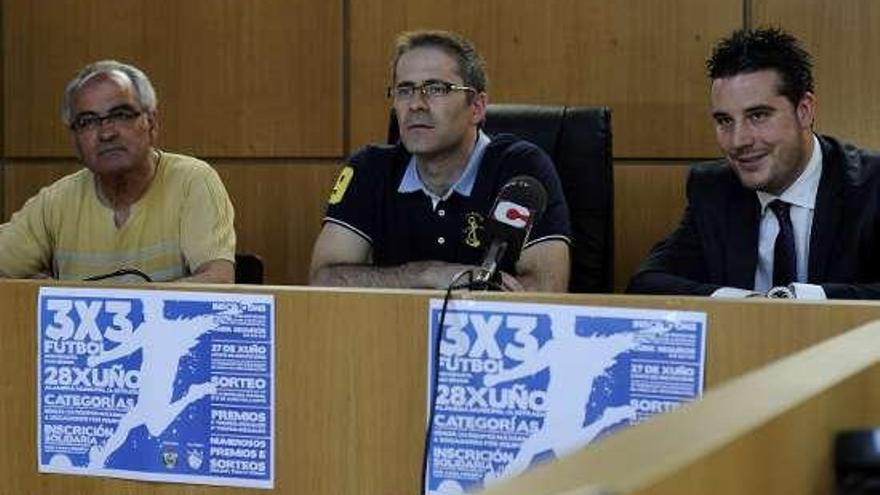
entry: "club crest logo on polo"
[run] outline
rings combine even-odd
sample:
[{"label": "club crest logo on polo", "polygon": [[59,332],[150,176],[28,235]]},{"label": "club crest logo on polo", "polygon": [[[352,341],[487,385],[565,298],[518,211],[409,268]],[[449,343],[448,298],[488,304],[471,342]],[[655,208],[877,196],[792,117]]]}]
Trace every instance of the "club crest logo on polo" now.
[{"label": "club crest logo on polo", "polygon": [[338,204],[343,198],[354,175],[354,169],[350,166],[345,166],[340,172],[332,189],[328,202],[330,204]]},{"label": "club crest logo on polo", "polygon": [[470,212],[465,215],[464,241],[467,246],[474,248],[478,248],[482,245],[480,231],[484,230],[484,220],[483,216],[475,212]]}]

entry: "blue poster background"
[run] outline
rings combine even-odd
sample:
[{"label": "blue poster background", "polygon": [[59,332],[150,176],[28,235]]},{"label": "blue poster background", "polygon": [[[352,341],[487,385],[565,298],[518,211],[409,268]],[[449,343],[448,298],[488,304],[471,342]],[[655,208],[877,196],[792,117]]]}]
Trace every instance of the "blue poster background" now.
[{"label": "blue poster background", "polygon": [[40,471],[98,475],[150,480],[271,488],[274,478],[274,302],[272,296],[186,292],[44,288],[40,291],[38,309],[38,451]]},{"label": "blue poster background", "polygon": [[440,324],[442,301],[433,300],[430,309],[429,401],[434,400],[426,485],[428,494],[452,494],[469,492],[521,473],[534,464],[564,456],[613,430],[675,407],[701,395],[705,346],[705,313],[465,301],[452,301],[446,314],[439,356],[432,355]]}]

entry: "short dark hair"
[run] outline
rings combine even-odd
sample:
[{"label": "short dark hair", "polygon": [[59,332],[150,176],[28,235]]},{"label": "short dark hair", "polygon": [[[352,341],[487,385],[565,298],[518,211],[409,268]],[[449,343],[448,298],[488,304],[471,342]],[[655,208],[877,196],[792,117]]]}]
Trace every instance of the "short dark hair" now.
[{"label": "short dark hair", "polygon": [[782,79],[778,92],[796,106],[807,92],[813,92],[813,81],[811,56],[794,36],[779,28],[772,27],[766,28],[737,30],[729,37],[722,40],[714,47],[712,55],[706,62],[709,79],[729,78],[739,74],[750,73],[768,69],[777,71]]},{"label": "short dark hair", "polygon": [[396,40],[395,49],[395,54],[392,66],[392,84],[396,77],[397,63],[403,54],[413,49],[427,47],[440,49],[456,59],[460,75],[465,85],[474,88],[478,92],[485,92],[488,85],[484,61],[470,41],[455,33],[447,31],[414,31],[401,33]]}]

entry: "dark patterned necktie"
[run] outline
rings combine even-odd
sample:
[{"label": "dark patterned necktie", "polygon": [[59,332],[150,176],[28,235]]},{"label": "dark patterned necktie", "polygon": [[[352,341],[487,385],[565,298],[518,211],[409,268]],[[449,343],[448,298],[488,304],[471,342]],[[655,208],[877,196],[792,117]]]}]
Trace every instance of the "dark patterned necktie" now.
[{"label": "dark patterned necktie", "polygon": [[775,215],[778,221],[779,227],[779,231],[775,240],[773,270],[773,286],[785,286],[797,280],[797,268],[795,246],[793,228],[789,213],[790,208],[790,204],[780,200],[774,200],[768,205]]}]

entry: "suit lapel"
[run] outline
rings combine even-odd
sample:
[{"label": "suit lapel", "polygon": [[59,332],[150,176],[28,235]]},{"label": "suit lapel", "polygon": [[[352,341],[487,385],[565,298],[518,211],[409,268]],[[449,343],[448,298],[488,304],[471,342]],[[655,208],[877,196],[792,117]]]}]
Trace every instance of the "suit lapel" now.
[{"label": "suit lapel", "polygon": [[829,143],[820,138],[823,156],[822,173],[817,193],[813,222],[811,231],[810,248],[808,267],[808,282],[815,283],[819,280],[827,280],[826,274],[832,250],[843,210],[840,198],[844,183],[845,163],[832,151]]},{"label": "suit lapel", "polygon": [[742,187],[738,182],[732,186],[732,196],[730,200],[726,223],[727,227],[725,252],[727,253],[726,260],[726,278],[731,286],[749,289],[754,288],[754,280],[757,263],[757,253],[760,205],[755,193]]}]

